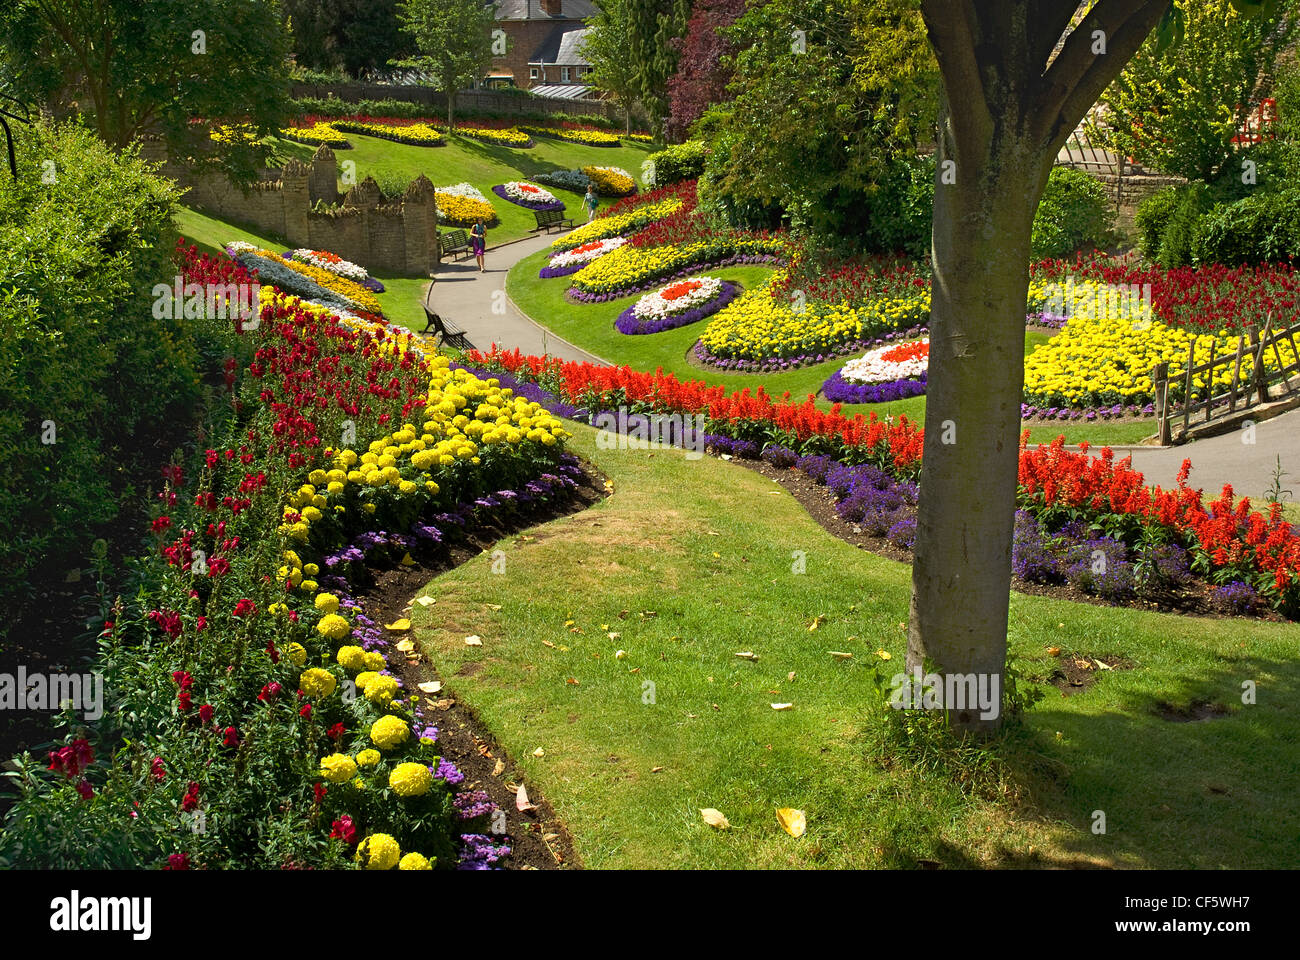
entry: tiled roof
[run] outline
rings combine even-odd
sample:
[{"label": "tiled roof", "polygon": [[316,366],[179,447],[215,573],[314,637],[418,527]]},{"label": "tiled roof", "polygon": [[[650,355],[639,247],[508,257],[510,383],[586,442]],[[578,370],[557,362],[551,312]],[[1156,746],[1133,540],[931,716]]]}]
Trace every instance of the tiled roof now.
[{"label": "tiled roof", "polygon": [[510,20],[584,20],[594,15],[596,10],[592,0],[561,0],[561,10],[558,16],[546,13],[542,8],[540,0],[498,0],[495,16],[497,21]]}]

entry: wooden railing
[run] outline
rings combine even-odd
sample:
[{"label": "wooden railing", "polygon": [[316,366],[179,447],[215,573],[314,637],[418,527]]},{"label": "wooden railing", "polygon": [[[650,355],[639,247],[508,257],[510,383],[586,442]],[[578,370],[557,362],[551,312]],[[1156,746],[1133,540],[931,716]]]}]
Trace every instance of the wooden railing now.
[{"label": "wooden railing", "polygon": [[[1274,327],[1274,316],[1270,312],[1262,331],[1252,326],[1248,336],[1239,336],[1236,351],[1217,354],[1212,337],[1209,359],[1198,364],[1194,361],[1198,337],[1191,339],[1183,376],[1181,437],[1186,436],[1193,425],[1209,423],[1216,417],[1233,416],[1240,409],[1245,410],[1271,401],[1270,388],[1277,384],[1286,395],[1300,393],[1291,378],[1300,376],[1300,356],[1295,339],[1300,333],[1300,321],[1289,327]],[[1172,441],[1169,365],[1164,361],[1152,370],[1151,376],[1155,386],[1155,407],[1160,444],[1166,445]],[[1232,372],[1226,389],[1216,394],[1215,371],[1231,366]],[[1292,360],[1285,363],[1279,346],[1282,342],[1290,346]],[[1249,375],[1243,378],[1243,361],[1248,355],[1252,361]],[[1266,369],[1265,358],[1269,352],[1277,363],[1273,369]],[[1205,386],[1197,388],[1195,381],[1201,374]]]}]

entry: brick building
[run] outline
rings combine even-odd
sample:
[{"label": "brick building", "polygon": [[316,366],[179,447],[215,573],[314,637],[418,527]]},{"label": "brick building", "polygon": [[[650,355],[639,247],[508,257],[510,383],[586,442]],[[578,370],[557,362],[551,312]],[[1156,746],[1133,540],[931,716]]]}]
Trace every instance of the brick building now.
[{"label": "brick building", "polygon": [[[557,63],[566,34],[580,31],[586,27],[585,20],[596,12],[592,0],[498,0],[496,12],[496,26],[505,32],[507,39],[506,55],[493,58],[489,78],[500,81],[511,77],[515,86],[527,89],[547,83],[561,83],[562,66],[569,66],[570,83],[576,83],[578,75],[586,70],[585,63],[561,65]],[[571,58],[576,57],[571,37],[564,56]]]}]

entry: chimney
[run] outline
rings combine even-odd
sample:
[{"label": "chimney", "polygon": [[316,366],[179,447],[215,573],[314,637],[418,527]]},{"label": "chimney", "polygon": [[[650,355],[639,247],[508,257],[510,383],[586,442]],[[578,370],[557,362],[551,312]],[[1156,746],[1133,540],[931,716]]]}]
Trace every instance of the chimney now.
[{"label": "chimney", "polygon": [[540,5],[543,12],[550,16],[561,16],[562,0],[540,0]]}]

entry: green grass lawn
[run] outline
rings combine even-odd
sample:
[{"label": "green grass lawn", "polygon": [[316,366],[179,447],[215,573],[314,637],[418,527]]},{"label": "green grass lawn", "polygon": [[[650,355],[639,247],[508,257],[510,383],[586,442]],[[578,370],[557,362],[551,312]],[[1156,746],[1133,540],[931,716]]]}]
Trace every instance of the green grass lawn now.
[{"label": "green grass lawn", "polygon": [[[354,161],[356,182],[372,175],[382,183],[387,179],[408,183],[422,173],[438,187],[467,181],[480,190],[497,211],[501,224],[489,229],[488,245],[528,236],[536,224],[532,211],[493,195],[491,187],[511,180],[528,179],[539,173],[559,169],[574,169],[588,165],[623,167],[639,182],[641,162],[654,149],[650,146],[623,142],[617,147],[600,148],[537,137],[536,146],[523,150],[482,143],[463,137],[450,137],[444,147],[421,147],[350,133],[346,134],[354,149],[335,151],[341,175],[345,161]],[[285,158],[292,156],[308,162],[316,148],[273,137],[276,153]],[[584,221],[580,195],[556,188],[551,191],[565,203],[569,215]],[[602,197],[602,209],[617,201]]]},{"label": "green grass lawn", "polygon": [[[1094,686],[1066,698],[1055,687],[1027,714],[1026,731],[1004,755],[1013,795],[998,799],[962,791],[950,776],[900,763],[885,769],[868,759],[866,746],[880,720],[868,713],[868,666],[878,648],[904,658],[910,568],[851,547],[825,533],[789,495],[755,472],[711,458],[688,462],[681,451],[598,450],[590,428],[577,428],[573,446],[611,478],[613,495],[589,510],[504,540],[505,575],[491,575],[489,552],[429,583],[436,605],[412,607],[417,635],[452,695],[470,703],[569,828],[586,866],[658,868],[908,867],[930,859],[949,867],[1107,865],[1176,868],[1300,867],[1300,836],[1294,802],[1300,779],[1300,626],[1236,620],[1203,620],[1012,595],[1009,646],[1027,674],[1050,672],[1049,645],[1088,656],[1126,656],[1136,668],[1103,672]],[[1180,706],[1201,699],[1228,705],[1230,715],[1202,722],[1171,723],[1156,713],[1161,700]],[[807,834],[795,840],[779,828],[774,811],[783,806],[807,811]],[[700,820],[703,807],[721,809],[733,829],[718,831]],[[1241,684],[1258,683],[1258,705],[1241,705]],[[794,550],[806,551],[807,574],[792,573]],[[1106,813],[1106,833],[1090,830],[1096,810]],[[480,648],[463,644],[470,633],[482,637]]]},{"label": "green grass lawn", "polygon": [[[539,279],[538,273],[545,264],[549,252],[543,250],[518,262],[507,275],[507,293],[523,312],[573,344],[611,362],[650,372],[660,367],[684,380],[701,380],[734,390],[764,386],[770,395],[779,396],[788,390],[795,399],[818,393],[824,381],[850,358],[846,357],[783,373],[727,373],[706,369],[688,361],[687,355],[707,324],[707,320],[663,333],[631,336],[618,333],[613,324],[619,313],[637,300],[638,295],[598,304],[573,304],[564,298],[569,285],[566,278]],[[1115,424],[1107,423],[1057,425],[1030,421],[1031,443],[1045,443],[1062,434],[1068,443],[1133,444],[1152,434],[1155,427],[1144,422]],[[923,423],[925,406],[924,396],[882,404],[849,404],[842,407],[846,415],[876,411],[881,417],[904,415]],[[757,286],[772,272],[770,268],[747,266],[708,271],[712,275],[741,282],[747,287]],[[1025,335],[1025,353],[1050,339],[1050,334],[1028,330]],[[819,399],[819,406],[829,410],[831,403]]]}]

